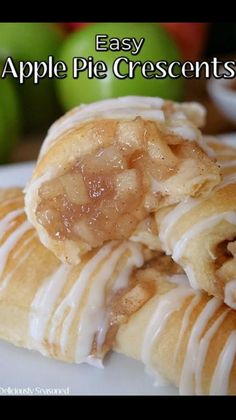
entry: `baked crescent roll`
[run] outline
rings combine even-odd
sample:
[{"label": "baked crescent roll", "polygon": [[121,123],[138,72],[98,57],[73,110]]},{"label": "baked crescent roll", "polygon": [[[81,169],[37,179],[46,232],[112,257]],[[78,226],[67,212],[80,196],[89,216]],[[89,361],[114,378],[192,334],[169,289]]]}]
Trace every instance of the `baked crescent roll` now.
[{"label": "baked crescent roll", "polygon": [[73,109],[51,127],[45,140],[31,181],[26,188],[25,207],[28,218],[36,229],[42,243],[64,262],[76,264],[80,261],[80,256],[92,249],[101,246],[107,241],[129,239],[137,229],[140,223],[161,206],[179,202],[188,197],[204,196],[220,181],[219,168],[203,150],[210,150],[204,141],[197,127],[203,124],[205,111],[201,106],[195,103],[176,104],[159,98],[137,97],[124,97],[116,99],[103,101]]},{"label": "baked crescent roll", "polygon": [[49,251],[43,247],[37,238],[36,232],[26,219],[23,207],[23,195],[19,189],[0,191],[0,337],[11,342],[16,345],[40,351],[42,354],[66,361],[79,363],[85,361],[92,364],[100,364],[103,356],[111,347],[114,335],[119,325],[134,311],[142,305],[154,292],[153,286],[147,282],[136,285],[133,273],[137,268],[142,266],[148,255],[141,245],[127,241],[113,241],[96,250],[90,252],[85,255],[78,266],[64,265]]},{"label": "baked crescent roll", "polygon": [[138,270],[139,278],[156,279],[156,294],[129,318],[127,323],[121,325],[116,336],[114,347],[117,351],[141,361],[145,364],[147,372],[152,374],[156,379],[156,385],[163,383],[163,378],[178,387],[181,395],[227,395],[225,394],[236,395],[236,312],[223,304],[220,299],[208,297],[205,293],[191,288],[185,275],[179,273],[179,267],[173,263],[169,257],[160,257],[143,270]]},{"label": "baked crescent roll", "polygon": [[42,246],[22,210],[22,193],[18,190],[0,192],[0,245],[0,337],[16,345],[39,351],[44,355],[70,362],[86,362],[100,367],[104,354],[113,347],[118,351],[143,361],[149,370],[158,378],[162,376],[179,387],[182,394],[236,394],[236,313],[216,298],[210,298],[202,292],[191,289],[180,267],[168,257],[159,255],[148,263],[150,256],[140,245],[127,241],[113,241],[96,250],[86,254],[77,267],[61,264],[52,253]]},{"label": "baked crescent roll", "polygon": [[157,211],[156,217],[161,245],[164,251],[183,267],[193,288],[205,290],[210,294],[223,299],[232,308],[236,309],[236,148],[231,147],[217,139],[207,138],[208,145],[212,147],[223,175],[222,182],[205,198],[189,198],[175,206],[170,206]]}]

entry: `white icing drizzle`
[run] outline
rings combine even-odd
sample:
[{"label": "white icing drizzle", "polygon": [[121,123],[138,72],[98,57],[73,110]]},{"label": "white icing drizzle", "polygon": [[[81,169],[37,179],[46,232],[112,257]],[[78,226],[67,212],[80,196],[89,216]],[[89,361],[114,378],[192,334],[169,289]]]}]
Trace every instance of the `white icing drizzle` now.
[{"label": "white icing drizzle", "polygon": [[[41,149],[40,158],[62,134],[68,130],[91,120],[100,118],[125,119],[133,119],[139,116],[154,121],[162,121],[166,119],[162,108],[165,102],[161,98],[132,96],[128,96],[107,100],[101,101],[87,105],[82,105],[74,109],[54,123],[51,127]],[[169,127],[170,130],[183,137],[190,140],[201,140],[196,129],[188,119],[187,112],[189,108],[197,115],[199,119],[203,120],[204,114],[204,108],[195,103],[191,103],[187,104],[188,109],[180,104],[175,104],[175,111],[173,110],[169,118],[173,127]],[[204,148],[205,142],[201,142]]]},{"label": "white icing drizzle", "polygon": [[195,199],[189,198],[174,207],[174,209],[169,212],[164,218],[161,223],[160,226],[159,236],[162,243],[165,248],[165,251],[169,254],[171,254],[171,250],[168,246],[168,237],[170,234],[173,227],[183,215],[190,211],[190,210],[198,205],[200,201]]},{"label": "white icing drizzle", "polygon": [[7,214],[4,218],[0,220],[0,239],[1,239],[8,229],[10,227],[17,217],[25,213],[23,209],[17,209]]},{"label": "white icing drizzle", "polygon": [[187,265],[185,265],[184,270],[188,278],[190,284],[192,288],[196,290],[199,289],[198,281],[196,277],[195,273],[192,266],[189,264]]},{"label": "white icing drizzle", "polygon": [[[102,347],[106,337],[107,332],[109,328],[109,318],[108,314],[105,314],[103,318],[100,322],[100,325],[98,325],[97,330],[98,332],[96,336],[96,342],[98,354],[102,349]],[[88,356],[86,360],[89,360],[87,359],[91,356]]]},{"label": "white icing drizzle", "polygon": [[231,174],[224,176],[223,180],[221,182],[215,189],[215,191],[219,190],[223,188],[228,185],[236,183],[236,173],[231,173]]},{"label": "white icing drizzle", "polygon": [[209,301],[208,301],[204,308],[198,317],[192,329],[188,343],[185,358],[182,369],[179,388],[182,395],[190,395],[194,393],[194,379],[195,367],[198,356],[200,342],[201,336],[209,321],[222,304],[221,300],[213,298]]},{"label": "white icing drizzle", "polygon": [[181,120],[186,118],[186,117],[183,111],[181,110],[177,110],[172,113],[172,117],[176,120]]},{"label": "white icing drizzle", "polygon": [[232,157],[232,152],[234,153],[236,152],[234,150],[232,151],[232,147],[234,149],[236,148],[235,134],[231,133],[234,135],[227,135],[227,137],[226,138],[223,134],[222,136],[220,135],[216,137],[207,136],[203,136],[204,140],[206,141],[208,145],[213,146],[220,146],[220,150],[219,148],[216,153],[217,156],[221,156],[223,153],[223,156],[227,156]]},{"label": "white icing drizzle", "polygon": [[90,365],[100,369],[103,369],[104,367],[102,359],[98,358],[96,358],[92,355],[89,355],[86,360],[86,362]]},{"label": "white icing drizzle", "polygon": [[[232,140],[229,141],[223,138],[219,140],[219,139],[209,136],[203,136],[203,138],[208,145],[213,151],[214,152],[214,156],[218,158],[222,156],[223,156],[223,160],[225,156],[230,157],[232,157],[232,147],[235,148],[235,140],[232,144]],[[220,146],[220,148],[214,149],[218,146]]]},{"label": "white icing drizzle", "polygon": [[216,153],[213,147],[212,147],[214,142],[213,142],[211,137],[209,136],[203,135],[203,140],[207,149],[208,149],[208,156],[213,157],[211,158],[216,158]]},{"label": "white icing drizzle", "polygon": [[175,274],[173,275],[169,277],[168,276],[168,281],[177,285],[188,286],[189,286],[189,281],[186,275],[184,274]]},{"label": "white icing drizzle", "polygon": [[231,211],[225,212],[214,215],[199,222],[187,230],[175,244],[173,248],[173,252],[172,257],[174,261],[178,262],[182,256],[187,245],[190,240],[194,238],[194,236],[198,235],[206,230],[210,229],[222,221],[227,221],[228,223],[236,225],[236,212]]},{"label": "white icing drizzle", "polygon": [[[150,97],[143,97],[129,96],[114,99],[101,101],[86,105],[81,105],[70,112],[54,123],[49,130],[48,134],[43,144],[40,155],[46,152],[51,144],[66,131],[91,120],[100,118],[123,119],[133,119],[144,114],[144,118],[148,118],[157,121],[163,121],[164,117],[163,111],[161,109],[164,103],[163,99]],[[149,117],[148,116],[148,112],[150,113]]]},{"label": "white icing drizzle", "polygon": [[[163,111],[159,110],[153,110],[149,109],[151,110],[142,110],[141,115],[143,118],[148,120],[155,121],[164,121],[165,119],[165,117]],[[122,112],[121,117],[122,118],[124,118],[124,112]],[[133,115],[128,113],[128,118],[130,114],[131,119],[132,117],[133,119]],[[140,113],[136,112],[136,116],[140,116],[138,114]]]},{"label": "white icing drizzle", "polygon": [[138,247],[134,244],[125,243],[121,245],[113,251],[108,261],[104,264],[92,285],[89,291],[89,296],[79,322],[79,329],[76,347],[76,355],[75,359],[78,363],[85,360],[85,358],[89,355],[94,337],[97,331],[101,334],[99,342],[101,346],[101,336],[105,338],[108,326],[106,320],[104,324],[105,312],[105,287],[115,270],[116,265],[121,257],[126,251],[130,251],[130,255],[126,263],[126,265],[118,274],[115,280],[113,291],[114,292],[126,286],[131,272],[134,267],[141,267],[143,263],[143,258],[140,247]]},{"label": "white icing drizzle", "polygon": [[[224,310],[216,319],[204,335],[203,335],[208,323],[213,317],[222,304],[221,299],[213,298],[207,302],[197,318],[193,326],[189,337],[180,379],[180,395],[191,395],[195,393],[202,396],[202,373],[210,344],[212,339],[230,311],[230,308]],[[153,374],[154,370],[151,362],[152,350],[154,344],[163,331],[170,316],[176,311],[180,309],[186,299],[192,295],[193,297],[186,309],[183,318],[174,356],[174,361],[176,362],[180,346],[184,336],[189,327],[190,316],[201,301],[202,296],[202,292],[196,292],[189,287],[179,286],[165,294],[156,298],[156,307],[146,328],[144,336],[141,354],[143,362],[146,364],[148,372]],[[234,331],[228,339],[218,359],[217,365],[215,369],[210,388],[210,394],[217,394],[219,395],[227,393],[230,374],[236,353],[236,331]],[[161,377],[159,372],[154,372],[159,380]]]},{"label": "white icing drizzle", "polygon": [[8,258],[10,252],[23,235],[28,231],[32,229],[32,226],[27,222],[29,221],[25,221],[14,231],[13,232],[1,246],[0,249],[0,258],[1,264],[0,275],[2,274],[4,270],[5,264]]},{"label": "white icing drizzle", "polygon": [[41,286],[38,290],[31,304],[31,308],[29,316],[29,332],[31,337],[35,341],[36,345],[42,345],[44,337],[46,328],[49,320],[53,312],[56,303],[67,280],[68,280],[68,276],[73,267],[65,265],[60,265],[58,269],[48,278],[46,278]]},{"label": "white icing drizzle", "polygon": [[[16,229],[10,234],[4,243],[0,245],[0,260],[1,264],[0,269],[0,277],[4,271],[7,260],[11,251],[23,235],[28,231],[32,229],[32,227],[28,221],[25,221]],[[0,225],[0,235],[2,235],[7,232],[7,231],[12,225],[16,217],[24,213],[22,209],[19,210],[16,210],[8,214],[5,218],[1,220]]]},{"label": "white icing drizzle", "polygon": [[174,360],[176,364],[176,362],[180,346],[185,333],[186,332],[189,325],[190,316],[199,303],[201,299],[202,295],[201,292],[197,292],[196,294],[191,301],[185,312],[182,322],[176,347],[174,355]]},{"label": "white icing drizzle", "polygon": [[201,395],[203,394],[202,387],[202,372],[206,358],[208,349],[211,341],[213,337],[222,323],[226,317],[230,310],[231,309],[226,309],[216,320],[209,329],[205,335],[201,338],[200,342],[197,356],[196,360],[195,369],[196,391],[195,390],[196,395]]},{"label": "white icing drizzle", "polygon": [[234,133],[229,134],[231,135],[227,134],[227,138],[223,135],[219,135],[217,140],[219,144],[220,144],[234,148],[236,148],[236,146],[235,133]]},{"label": "white icing drizzle", "polygon": [[150,223],[152,223],[153,217],[153,215],[148,217],[139,223],[136,229],[133,233],[129,240],[140,243],[146,245],[149,249],[153,250],[157,250],[161,249],[159,235],[151,229],[150,228]]},{"label": "white icing drizzle", "polygon": [[[128,257],[124,267],[121,271],[116,277],[112,286],[111,297],[121,289],[125,288],[128,284],[129,279],[131,274],[134,267],[138,268],[142,266],[144,262],[143,254],[142,254],[140,246],[129,244],[129,249],[132,251]],[[104,342],[109,325],[109,316],[105,311],[102,318],[101,316],[101,322],[97,329],[98,332],[96,338],[97,348],[100,350]]]},{"label": "white icing drizzle", "polygon": [[224,302],[229,306],[234,309],[236,309],[236,279],[233,279],[225,284],[224,293]]},{"label": "white icing drizzle", "polygon": [[223,395],[227,394],[228,389],[231,370],[233,365],[236,353],[236,331],[233,331],[228,338],[222,351],[219,357],[213,376],[211,383],[210,390],[210,395]]},{"label": "white icing drizzle", "polygon": [[192,141],[197,140],[196,132],[196,128],[194,126],[190,126],[181,124],[180,126],[178,125],[169,127],[170,131],[175,134],[184,138]]},{"label": "white icing drizzle", "polygon": [[219,164],[221,168],[227,168],[236,166],[236,160],[220,160],[222,161],[218,161]]},{"label": "white icing drizzle", "polygon": [[[46,326],[50,321],[49,328],[49,342],[54,345],[57,340],[58,328],[61,328],[60,332],[59,341],[61,352],[66,353],[70,330],[70,328],[76,316],[80,310],[80,315],[77,328],[78,334],[76,342],[75,355],[75,361],[78,363],[86,361],[93,364],[95,363],[95,358],[89,356],[95,336],[98,332],[98,346],[103,344],[102,339],[105,339],[108,326],[105,310],[105,292],[107,283],[115,273],[114,283],[111,294],[127,285],[132,268],[142,266],[143,261],[142,247],[138,244],[134,244],[127,241],[120,244],[115,241],[113,241],[100,249],[85,265],[70,290],[54,311],[55,304],[60,294],[65,282],[65,274],[63,274],[63,266],[57,270],[57,272],[45,282],[37,294],[32,304],[31,327],[31,335],[38,342],[42,342]],[[116,273],[117,266],[120,258],[127,253],[127,260],[125,266]],[[86,298],[83,297],[86,290]]]},{"label": "white icing drizzle", "polygon": [[208,143],[204,141],[206,139],[202,138],[201,139],[199,143],[201,146],[201,147],[206,154],[211,158],[215,158],[216,157],[216,153],[215,152],[212,148]]},{"label": "white icing drizzle", "polygon": [[36,231],[32,230],[31,234],[30,235],[26,240],[22,242],[14,254],[14,258],[17,259],[18,259],[19,256],[22,252],[25,247],[32,241],[33,241],[33,239],[37,237]]},{"label": "white icing drizzle", "polygon": [[28,247],[28,248],[23,254],[21,258],[19,258],[19,255],[26,246],[35,238],[36,234],[32,230],[32,235],[22,243],[21,247],[15,252],[14,256],[17,262],[14,266],[13,270],[8,273],[3,279],[3,280],[0,284],[0,293],[2,293],[8,286],[15,273],[17,273],[20,268],[22,265],[28,258],[31,254],[34,248],[33,246]]},{"label": "white icing drizzle", "polygon": [[[173,228],[178,222],[181,217],[206,200],[206,198],[202,199],[196,199],[188,198],[174,207],[163,219],[160,224],[159,235],[162,245],[169,256],[172,251],[171,246],[168,239],[171,237],[171,233]],[[236,172],[225,176],[221,182],[215,189],[216,192],[221,189],[230,184],[236,183]]]},{"label": "white icing drizzle", "polygon": [[[62,328],[60,336],[60,347],[63,352],[67,351],[66,350],[67,341],[70,327],[72,323],[79,306],[81,299],[91,277],[95,274],[97,275],[96,271],[100,265],[105,263],[109,254],[112,250],[114,243],[109,243],[101,248],[85,265],[81,271],[77,279],[68,293],[57,308],[52,317],[49,335],[49,342],[52,344],[56,342],[56,338],[57,330],[62,321],[63,323]],[[63,320],[65,313],[67,313],[65,319]]]},{"label": "white icing drizzle", "polygon": [[[208,147],[210,147],[213,153],[213,156],[216,158],[229,156],[230,158],[232,155],[232,150],[228,149],[221,141],[213,141],[210,137],[209,142],[205,135],[203,138],[207,143]],[[219,146],[220,144],[220,149],[216,146]],[[214,148],[217,147],[217,149]]]},{"label": "white icing drizzle", "polygon": [[[173,313],[174,312],[179,310],[183,304],[184,301],[190,296],[195,293],[191,288],[179,286],[171,290],[165,294],[160,296],[156,300],[156,308],[153,313],[148,324],[144,335],[141,353],[141,359],[147,367],[149,373],[153,372],[153,369],[151,359],[152,350],[154,343],[159,337],[163,331],[168,320]],[[155,377],[156,375],[160,376],[160,374],[155,371]]]},{"label": "white icing drizzle", "polygon": [[22,201],[22,197],[20,194],[18,197],[10,198],[7,200],[3,200],[5,201],[1,202],[1,209],[2,211],[5,207],[7,208],[9,206],[17,204],[17,203],[20,199],[20,203]]},{"label": "white icing drizzle", "polygon": [[120,272],[116,278],[112,287],[112,292],[115,293],[119,290],[126,287],[132,271],[134,267],[139,268],[144,264],[144,259],[142,251],[142,248],[140,244],[133,244],[129,242],[127,242],[127,246],[126,247],[129,251],[129,255],[126,262],[124,269]]}]

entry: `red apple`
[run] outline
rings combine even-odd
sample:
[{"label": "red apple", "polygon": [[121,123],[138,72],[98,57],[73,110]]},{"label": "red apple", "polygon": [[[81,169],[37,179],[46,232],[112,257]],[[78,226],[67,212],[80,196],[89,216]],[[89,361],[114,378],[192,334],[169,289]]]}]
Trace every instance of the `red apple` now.
[{"label": "red apple", "polygon": [[61,24],[63,27],[69,31],[73,31],[88,25],[90,23],[82,22],[65,22]]},{"label": "red apple", "polygon": [[204,50],[208,27],[209,24],[205,23],[189,23],[191,22],[183,23],[179,23],[172,22],[168,23],[161,23],[173,37],[178,45],[182,53],[183,59],[188,60],[196,60],[200,58]]}]

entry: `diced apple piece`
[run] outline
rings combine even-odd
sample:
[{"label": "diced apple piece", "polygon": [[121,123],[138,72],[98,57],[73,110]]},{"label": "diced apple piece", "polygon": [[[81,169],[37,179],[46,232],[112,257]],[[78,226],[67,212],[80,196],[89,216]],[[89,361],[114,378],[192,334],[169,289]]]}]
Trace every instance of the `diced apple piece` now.
[{"label": "diced apple piece", "polygon": [[122,196],[137,191],[139,186],[138,177],[137,171],[134,169],[129,169],[131,170],[126,170],[116,175],[115,180],[116,189],[118,196]]},{"label": "diced apple piece", "polygon": [[152,212],[157,210],[160,202],[160,196],[149,193],[147,194],[146,194],[144,202],[144,207],[148,212]]},{"label": "diced apple piece", "polygon": [[126,160],[123,155],[118,149],[118,148],[114,146],[110,146],[105,149],[98,155],[101,160],[107,168],[116,169],[120,169],[122,170],[127,168],[127,164]]},{"label": "diced apple piece", "polygon": [[175,167],[178,161],[177,157],[174,154],[171,150],[169,146],[162,141],[157,139],[150,141],[148,141],[148,152],[152,160],[156,162],[157,164],[160,163],[163,165],[170,167]]},{"label": "diced apple piece", "polygon": [[47,208],[45,209],[40,209],[37,213],[37,215],[39,223],[46,227],[51,232],[52,232],[55,237],[60,238],[62,237],[64,231],[64,227],[56,210],[52,208]]},{"label": "diced apple piece", "polygon": [[87,203],[89,199],[89,197],[81,174],[77,172],[73,172],[60,177],[60,180],[67,195],[69,200],[73,203],[77,205],[81,205]]},{"label": "diced apple piece", "polygon": [[118,206],[117,205],[117,200],[113,199],[114,200],[105,200],[101,201],[100,206],[99,204],[99,209],[104,216],[105,218],[109,218],[113,219],[117,214],[120,210]]},{"label": "diced apple piece", "polygon": [[134,151],[140,148],[142,148],[143,144],[143,126],[144,124],[142,119],[141,118],[137,118],[133,121],[120,122],[117,127],[117,139],[122,148],[122,150],[130,152]]},{"label": "diced apple piece", "polygon": [[89,196],[91,200],[97,199],[108,198],[110,194],[112,194],[113,189],[113,185],[111,181],[111,177],[103,175],[97,175],[90,178],[88,177],[86,180],[86,184],[88,191]]},{"label": "diced apple piece", "polygon": [[122,238],[127,238],[131,232],[135,229],[137,222],[136,218],[132,215],[127,213],[127,214],[122,215],[117,222],[116,227],[116,229],[119,233],[119,237]]},{"label": "diced apple piece", "polygon": [[50,225],[56,221],[57,217],[57,211],[50,208],[43,210],[42,209],[39,213],[40,220],[42,224],[46,224]]},{"label": "diced apple piece", "polygon": [[81,239],[90,244],[93,246],[94,246],[94,242],[95,238],[92,231],[85,220],[81,220],[75,224],[73,229],[73,233],[74,233],[80,237]]},{"label": "diced apple piece", "polygon": [[126,160],[123,155],[118,149],[118,148],[114,146],[110,146],[99,151],[94,155],[87,157],[83,162],[82,166],[82,170],[83,174],[90,173],[94,173],[98,172],[102,173],[114,170],[121,170],[127,168],[127,164]]},{"label": "diced apple piece", "polygon": [[40,191],[40,196],[44,199],[46,200],[54,198],[54,197],[59,195],[63,195],[64,191],[59,178],[56,178],[56,179],[49,181],[51,182],[46,182],[41,186]]}]

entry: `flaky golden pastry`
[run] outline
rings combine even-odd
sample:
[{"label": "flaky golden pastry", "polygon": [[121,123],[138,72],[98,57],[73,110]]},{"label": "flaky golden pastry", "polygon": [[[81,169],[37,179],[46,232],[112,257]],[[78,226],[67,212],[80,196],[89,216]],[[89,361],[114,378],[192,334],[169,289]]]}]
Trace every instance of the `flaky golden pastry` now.
[{"label": "flaky golden pastry", "polygon": [[176,265],[167,257],[160,257],[143,270],[138,270],[138,276],[156,280],[156,294],[129,318],[127,323],[123,324],[119,329],[114,346],[117,351],[143,362],[148,373],[154,376],[156,385],[171,383],[178,387],[181,395],[236,395],[236,314],[234,310],[224,305],[220,299],[209,297],[204,293],[191,288],[185,275],[180,273],[180,267]]},{"label": "flaky golden pastry", "polygon": [[193,288],[202,289],[215,296],[223,299],[230,306],[236,309],[236,148],[229,146],[220,140],[208,137],[208,145],[212,148],[223,175],[221,183],[215,187],[208,197],[193,199],[187,199],[176,206],[170,206],[157,211],[156,218],[161,246],[167,254],[172,255],[173,259],[183,267]]},{"label": "flaky golden pastry", "polygon": [[50,129],[43,145],[32,179],[26,189],[25,207],[28,218],[36,229],[42,243],[64,262],[75,264],[79,262],[80,256],[92,249],[101,246],[109,240],[125,240],[136,234],[138,226],[152,213],[164,205],[180,202],[187,197],[205,196],[220,180],[219,169],[203,149],[207,148],[197,127],[204,122],[204,110],[199,104],[177,104],[157,98],[139,97],[125,97],[75,108],[55,123]]},{"label": "flaky golden pastry", "polygon": [[128,241],[113,241],[96,250],[86,254],[79,265],[75,267],[61,264],[52,253],[42,246],[38,239],[35,231],[26,219],[23,209],[23,198],[19,189],[0,191],[0,337],[16,345],[39,351],[45,355],[68,362],[86,362],[99,366],[105,353],[113,348],[122,353],[142,361],[159,382],[160,376],[179,387],[181,394],[236,394],[236,312],[225,305],[217,298],[211,298],[202,292],[192,289],[181,268],[168,257],[159,253],[154,255],[142,246]]},{"label": "flaky golden pastry", "polygon": [[134,274],[135,270],[143,265],[144,261],[150,258],[149,251],[140,245],[127,241],[113,241],[96,250],[87,253],[76,267],[62,264],[52,253],[42,246],[37,237],[36,232],[26,219],[23,207],[23,195],[19,189],[0,191],[0,337],[15,344],[39,351],[43,354],[66,361],[79,363],[85,361],[93,364],[100,363],[103,356],[111,347],[114,335],[118,327],[131,313],[144,304],[147,299],[153,294],[153,287],[146,282],[136,286]]}]

